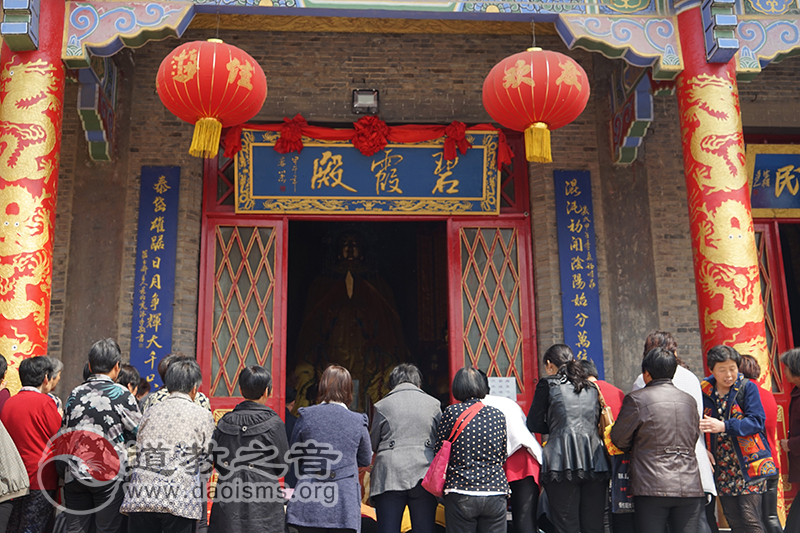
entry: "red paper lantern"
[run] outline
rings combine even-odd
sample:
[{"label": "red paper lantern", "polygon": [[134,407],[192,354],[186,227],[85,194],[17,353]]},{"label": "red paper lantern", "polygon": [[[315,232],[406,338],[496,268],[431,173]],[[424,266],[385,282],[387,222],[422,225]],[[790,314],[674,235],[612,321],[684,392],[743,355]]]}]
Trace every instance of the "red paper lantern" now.
[{"label": "red paper lantern", "polygon": [[540,48],[531,48],[524,52],[513,55],[495,65],[485,80],[483,88],[483,106],[492,118],[506,128],[525,132],[527,161],[542,162],[552,162],[550,143],[550,132],[575,120],[585,108],[590,94],[589,82],[585,72],[580,65],[568,56],[552,51],[545,51]]},{"label": "red paper lantern", "polygon": [[157,74],[156,86],[160,99],[169,110],[179,118],[195,125],[190,154],[197,157],[214,157],[217,153],[222,128],[244,123],[258,113],[267,97],[267,82],[263,70],[253,58],[241,49],[224,43],[217,38],[206,41],[189,42],[177,48],[162,61]]}]

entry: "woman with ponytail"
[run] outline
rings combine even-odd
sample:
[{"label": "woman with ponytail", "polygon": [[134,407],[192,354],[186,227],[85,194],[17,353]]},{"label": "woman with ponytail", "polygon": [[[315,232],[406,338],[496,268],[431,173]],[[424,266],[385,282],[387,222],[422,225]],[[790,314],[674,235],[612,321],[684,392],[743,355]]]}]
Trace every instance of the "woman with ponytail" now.
[{"label": "woman with ponytail", "polygon": [[600,407],[597,388],[592,385],[582,365],[574,359],[571,349],[563,344],[555,344],[548,349],[542,359],[547,376],[538,382],[527,421],[528,428],[532,432],[549,435],[544,448],[540,478],[549,501],[548,517],[558,533],[602,533],[604,512],[610,469],[604,446],[598,434]]}]

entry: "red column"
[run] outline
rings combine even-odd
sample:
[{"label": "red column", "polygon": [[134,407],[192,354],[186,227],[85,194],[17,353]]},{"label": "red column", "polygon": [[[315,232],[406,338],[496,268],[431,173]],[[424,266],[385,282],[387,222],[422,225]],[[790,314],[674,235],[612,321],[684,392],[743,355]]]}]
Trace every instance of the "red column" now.
[{"label": "red column", "polygon": [[745,165],[745,155],[738,92],[733,59],[727,64],[707,64],[706,59],[700,8],[693,8],[678,15],[678,23],[685,68],[678,77],[677,84],[697,295],[701,335],[704,353],[714,345],[725,344],[756,357],[764,371],[764,380],[769,380],[768,350],[765,337],[764,312],[761,298],[758,263]]},{"label": "red column", "polygon": [[64,0],[41,0],[40,11],[39,50],[30,52],[12,52],[5,43],[0,54],[0,353],[9,360],[8,384],[13,393],[19,383],[15,370],[22,358],[46,353],[51,290],[53,234],[57,188],[65,73],[61,58],[65,5]]}]

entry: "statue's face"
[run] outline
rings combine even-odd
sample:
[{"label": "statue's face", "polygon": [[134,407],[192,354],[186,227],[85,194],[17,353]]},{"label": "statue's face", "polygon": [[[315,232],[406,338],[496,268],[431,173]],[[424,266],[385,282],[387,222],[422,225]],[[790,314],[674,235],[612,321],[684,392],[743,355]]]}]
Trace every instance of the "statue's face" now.
[{"label": "statue's face", "polygon": [[345,260],[350,261],[359,261],[361,258],[361,244],[358,236],[354,234],[346,234],[340,238],[340,257]]}]

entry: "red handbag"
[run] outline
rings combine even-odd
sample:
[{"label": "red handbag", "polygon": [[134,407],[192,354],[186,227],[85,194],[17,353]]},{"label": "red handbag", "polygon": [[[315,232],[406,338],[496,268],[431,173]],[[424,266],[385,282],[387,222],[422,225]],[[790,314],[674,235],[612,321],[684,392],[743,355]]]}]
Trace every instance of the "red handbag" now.
[{"label": "red handbag", "polygon": [[442,442],[441,448],[434,457],[422,481],[422,487],[432,494],[437,497],[441,497],[443,494],[447,469],[450,456],[451,446],[457,439],[460,435],[462,431],[478,413],[483,407],[482,402],[477,402],[461,413],[461,414],[456,420],[448,439]]}]

